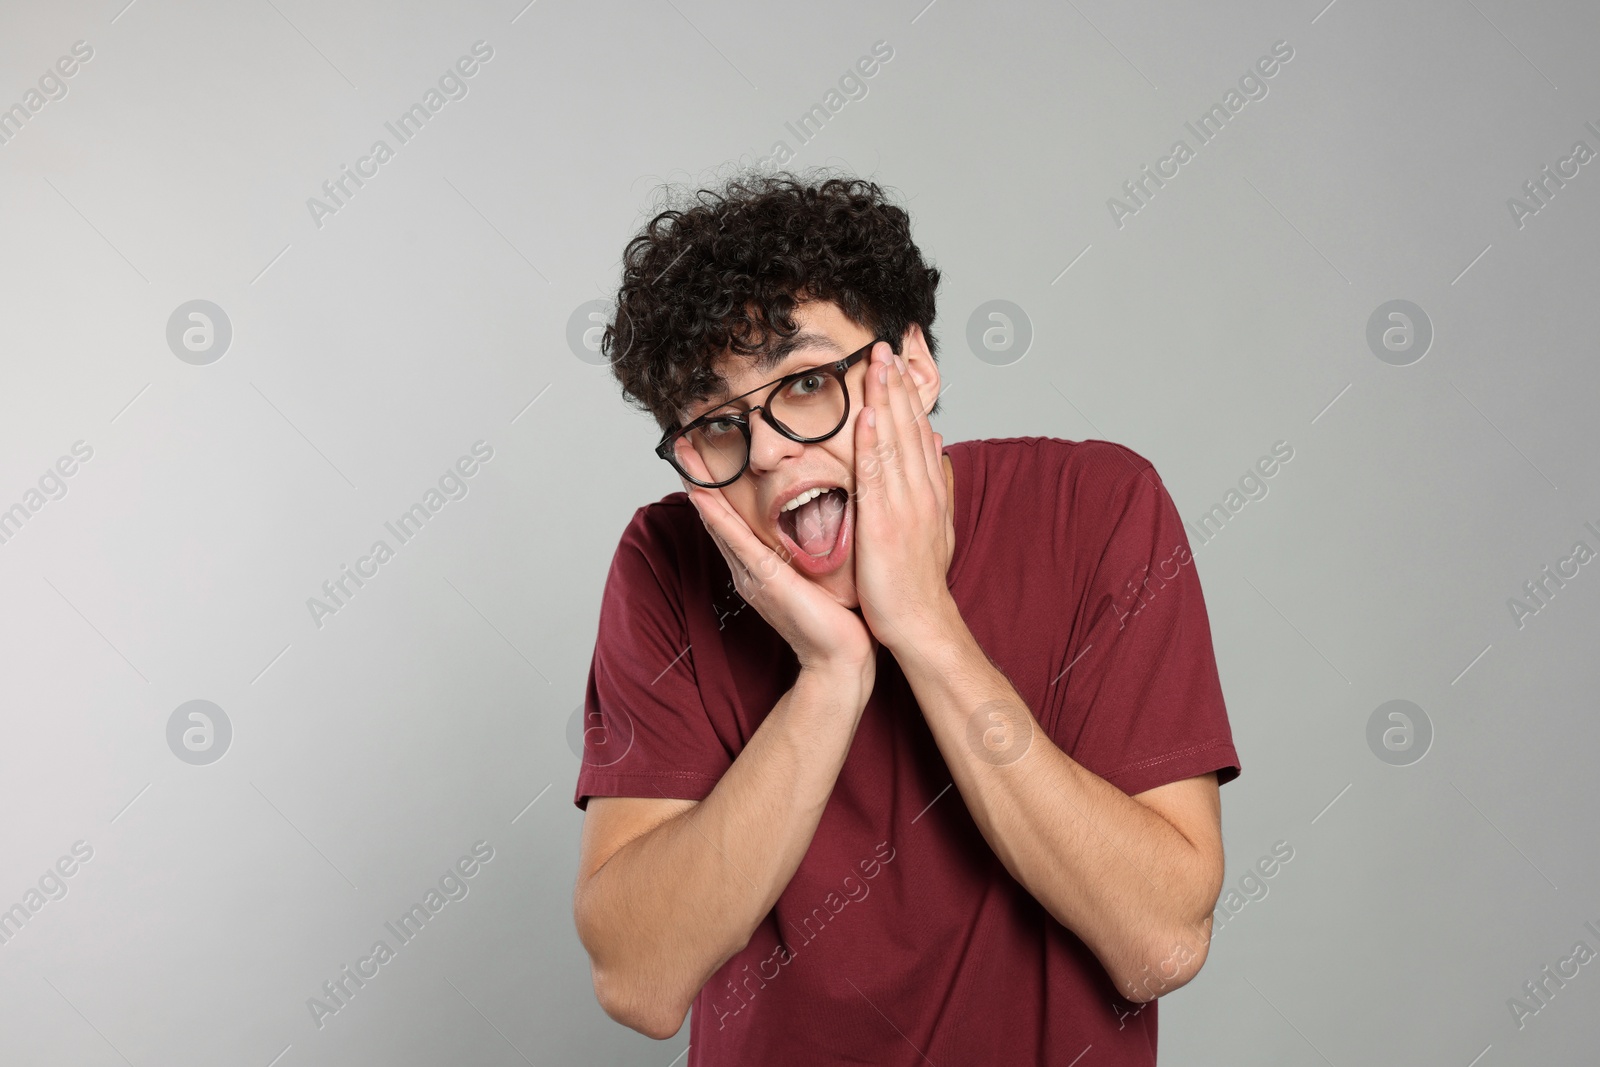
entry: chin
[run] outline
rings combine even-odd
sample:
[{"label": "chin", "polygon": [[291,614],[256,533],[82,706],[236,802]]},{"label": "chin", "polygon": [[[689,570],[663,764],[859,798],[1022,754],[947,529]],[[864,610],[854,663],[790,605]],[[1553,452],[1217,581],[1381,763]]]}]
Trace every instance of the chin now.
[{"label": "chin", "polygon": [[851,558],[836,570],[817,578],[790,563],[790,569],[794,569],[794,573],[817,587],[834,599],[834,603],[852,611],[861,608],[861,600],[856,593],[856,562]]},{"label": "chin", "polygon": [[854,581],[854,567],[852,558],[836,571],[820,578],[809,578],[814,583],[821,587],[835,602],[848,609],[855,610],[861,606]]}]

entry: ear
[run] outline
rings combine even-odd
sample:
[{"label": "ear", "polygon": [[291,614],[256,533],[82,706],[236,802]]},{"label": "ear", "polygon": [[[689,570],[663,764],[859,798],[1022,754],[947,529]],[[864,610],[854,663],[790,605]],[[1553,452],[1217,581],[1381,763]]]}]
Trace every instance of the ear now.
[{"label": "ear", "polygon": [[940,394],[941,384],[939,368],[928,349],[925,336],[919,324],[912,323],[907,329],[902,339],[900,352],[920,400],[919,414],[924,414],[933,406]]}]

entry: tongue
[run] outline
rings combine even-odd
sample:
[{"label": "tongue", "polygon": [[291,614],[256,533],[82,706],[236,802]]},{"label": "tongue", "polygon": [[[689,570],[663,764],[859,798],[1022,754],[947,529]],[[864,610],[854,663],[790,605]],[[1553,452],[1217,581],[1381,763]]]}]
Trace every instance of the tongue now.
[{"label": "tongue", "polygon": [[835,489],[823,494],[800,506],[794,513],[795,541],[807,554],[816,557],[826,556],[834,547],[842,522],[845,506],[844,495]]}]

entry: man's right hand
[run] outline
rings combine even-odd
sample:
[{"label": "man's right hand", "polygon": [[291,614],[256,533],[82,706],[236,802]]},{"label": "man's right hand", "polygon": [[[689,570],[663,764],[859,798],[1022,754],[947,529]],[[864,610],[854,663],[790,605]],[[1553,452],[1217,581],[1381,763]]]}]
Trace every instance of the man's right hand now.
[{"label": "man's right hand", "polygon": [[[706,489],[683,480],[684,489],[728,564],[737,591],[792,647],[803,670],[826,674],[835,672],[862,680],[862,701],[870,694],[875,676],[877,642],[860,615],[835,601],[827,592],[798,573],[778,552],[760,540],[719,489]],[[692,446],[680,439],[677,443],[679,458],[702,480],[712,480]]]}]

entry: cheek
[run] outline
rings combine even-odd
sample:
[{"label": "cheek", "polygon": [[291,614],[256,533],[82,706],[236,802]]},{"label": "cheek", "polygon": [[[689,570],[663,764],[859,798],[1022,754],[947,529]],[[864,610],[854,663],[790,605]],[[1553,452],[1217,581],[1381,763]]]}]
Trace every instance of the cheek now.
[{"label": "cheek", "polygon": [[747,487],[748,477],[743,477],[733,485],[725,487],[721,490],[725,498],[739,516],[754,530],[759,530],[766,524],[758,511],[754,493]]},{"label": "cheek", "polygon": [[819,444],[843,470],[853,473],[855,465],[855,445],[856,423],[859,416],[859,409],[853,407],[844,426],[837,435]]}]

